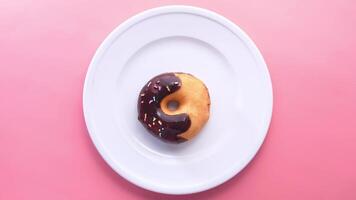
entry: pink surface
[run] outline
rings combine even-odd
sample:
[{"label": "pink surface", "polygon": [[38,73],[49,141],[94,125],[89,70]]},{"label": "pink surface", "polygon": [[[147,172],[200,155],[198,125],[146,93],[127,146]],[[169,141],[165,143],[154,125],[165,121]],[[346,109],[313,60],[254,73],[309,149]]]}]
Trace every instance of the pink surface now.
[{"label": "pink surface", "polygon": [[[158,199],[163,197],[167,199],[251,199],[356,199],[356,24],[356,2],[351,0],[329,1],[320,0],[222,1],[117,1],[71,1],[25,0],[21,1],[1,0],[0,6],[0,199]],[[188,4],[207,8],[224,15],[242,27],[254,40],[264,56],[269,67],[274,87],[274,113],[269,133],[263,146],[251,164],[237,176],[223,185],[209,191],[184,197],[161,195],[138,188],[114,173],[101,158],[88,137],[82,113],[82,87],[88,65],[97,47],[113,28],[134,14],[150,7],[172,4]]]}]

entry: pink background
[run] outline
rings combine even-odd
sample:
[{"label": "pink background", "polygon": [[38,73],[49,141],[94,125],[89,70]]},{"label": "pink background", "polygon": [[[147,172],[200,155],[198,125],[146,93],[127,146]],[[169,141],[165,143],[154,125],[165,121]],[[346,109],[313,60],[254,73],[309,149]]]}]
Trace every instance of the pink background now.
[{"label": "pink background", "polygon": [[[356,25],[356,0],[323,0],[217,1],[143,1],[135,0],[89,1],[81,0],[69,1],[37,0],[0,0],[0,199],[158,199],[163,197],[167,199],[276,199],[356,199]],[[130,16],[146,9],[166,4],[188,4],[207,8],[224,15],[242,27],[252,38],[260,49],[269,67],[274,87],[274,107],[272,123],[264,144],[258,154],[248,167],[228,182],[210,191],[183,197],[162,195],[141,189],[129,183],[112,171],[99,155],[88,137],[82,113],[82,92],[84,77],[90,61],[97,47],[111,30]]]}]

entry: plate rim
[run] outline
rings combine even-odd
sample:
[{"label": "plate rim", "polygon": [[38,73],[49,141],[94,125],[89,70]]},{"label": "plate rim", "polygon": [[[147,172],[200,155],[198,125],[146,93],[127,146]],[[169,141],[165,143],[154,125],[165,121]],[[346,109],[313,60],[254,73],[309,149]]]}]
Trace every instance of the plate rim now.
[{"label": "plate rim", "polygon": [[[223,183],[232,178],[245,168],[252,160],[259,151],[267,135],[271,123],[273,107],[273,90],[272,83],[269,71],[265,61],[262,55],[254,42],[241,28],[231,21],[223,16],[213,11],[195,6],[181,5],[167,5],[148,9],[138,13],[130,17],[120,24],[110,33],[106,37],[96,50],[87,70],[84,82],[82,98],[83,110],[84,119],[90,138],[100,155],[113,170],[128,181],[140,187],[154,192],[179,195],[184,194],[190,194],[200,192],[211,189]],[[267,88],[269,89],[270,99],[267,100],[269,104],[267,120],[263,128],[264,135],[256,146],[255,152],[248,156],[247,162],[238,167],[233,168],[231,171],[225,172],[219,178],[195,187],[185,188],[181,189],[177,188],[173,188],[157,187],[157,185],[146,184],[137,178],[126,173],[105,153],[105,148],[98,140],[96,135],[91,127],[89,116],[88,92],[89,82],[92,79],[96,64],[100,58],[111,45],[113,41],[117,37],[129,27],[146,18],[165,13],[173,13],[175,12],[194,14],[212,19],[224,26],[240,37],[241,39],[247,46],[255,58],[267,79]]]}]

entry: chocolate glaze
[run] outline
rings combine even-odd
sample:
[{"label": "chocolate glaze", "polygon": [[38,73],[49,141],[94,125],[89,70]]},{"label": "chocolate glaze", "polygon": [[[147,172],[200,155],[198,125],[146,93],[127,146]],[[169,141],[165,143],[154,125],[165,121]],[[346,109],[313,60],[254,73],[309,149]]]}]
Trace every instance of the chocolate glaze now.
[{"label": "chocolate glaze", "polygon": [[190,119],[188,115],[184,113],[176,115],[168,115],[163,112],[160,106],[161,100],[168,95],[173,93],[180,89],[182,83],[180,79],[176,77],[174,73],[166,73],[157,76],[151,79],[142,89],[139,96],[137,105],[138,111],[138,119],[149,132],[158,137],[164,141],[179,143],[187,140],[179,136],[179,135],[188,130],[191,124]]}]

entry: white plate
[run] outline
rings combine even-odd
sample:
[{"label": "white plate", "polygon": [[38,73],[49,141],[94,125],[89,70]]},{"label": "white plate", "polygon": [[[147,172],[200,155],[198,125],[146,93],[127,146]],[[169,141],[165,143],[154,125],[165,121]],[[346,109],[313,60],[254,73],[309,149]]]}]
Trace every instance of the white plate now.
[{"label": "white plate", "polygon": [[[85,120],[91,137],[100,154],[115,171],[134,184],[153,191],[171,194],[185,194],[207,190],[220,184],[231,178],[246,166],[257,152],[267,133],[272,111],[272,86],[266,65],[256,46],[243,31],[229,20],[213,12],[199,8],[184,6],[169,6],[148,10],[131,18],[116,28],[105,40],[98,49],[90,65],[85,81],[83,101]],[[211,117],[205,127],[194,140],[178,145],[163,143],[147,133],[137,119],[136,101],[141,87],[154,76],[164,72],[188,72],[203,80],[209,89],[211,100]]]}]

